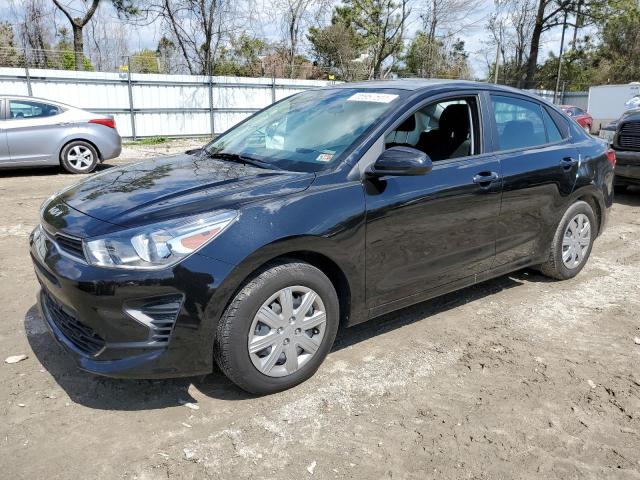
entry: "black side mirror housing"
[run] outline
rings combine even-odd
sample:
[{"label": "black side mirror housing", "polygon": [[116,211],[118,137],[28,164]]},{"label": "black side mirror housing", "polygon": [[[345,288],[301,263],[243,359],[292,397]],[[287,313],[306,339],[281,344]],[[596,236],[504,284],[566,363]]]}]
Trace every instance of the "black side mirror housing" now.
[{"label": "black side mirror housing", "polygon": [[432,169],[432,162],[428,155],[420,150],[410,147],[397,146],[386,149],[367,171],[367,175],[376,177],[389,176],[414,176],[428,174]]}]

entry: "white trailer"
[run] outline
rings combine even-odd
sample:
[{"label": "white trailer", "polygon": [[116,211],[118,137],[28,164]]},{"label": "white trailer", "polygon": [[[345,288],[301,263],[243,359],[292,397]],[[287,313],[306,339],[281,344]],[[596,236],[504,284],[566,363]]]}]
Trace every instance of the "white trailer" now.
[{"label": "white trailer", "polygon": [[624,85],[605,85],[590,87],[589,91],[588,106],[588,112],[593,116],[593,130],[598,131],[604,125],[619,118],[625,110],[625,104],[632,96],[640,94],[640,82],[634,82]]}]

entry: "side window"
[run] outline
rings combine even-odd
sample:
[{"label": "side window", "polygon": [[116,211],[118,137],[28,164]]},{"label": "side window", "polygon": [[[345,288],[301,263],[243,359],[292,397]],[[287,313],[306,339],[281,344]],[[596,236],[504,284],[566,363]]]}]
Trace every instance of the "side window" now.
[{"label": "side window", "polygon": [[61,113],[60,108],[49,104],[37,102],[18,100],[11,100],[9,103],[9,112],[8,119],[40,118],[52,116]]},{"label": "side window", "polygon": [[493,111],[497,128],[499,149],[504,150],[531,147],[546,144],[547,140],[541,106],[534,102],[512,97],[492,95]]},{"label": "side window", "polygon": [[562,141],[563,137],[557,126],[549,114],[546,109],[542,109],[544,123],[546,130],[547,134],[548,142],[552,143]]},{"label": "side window", "polygon": [[564,139],[569,138],[570,134],[569,125],[566,117],[560,114],[556,110],[546,107],[545,106],[544,111],[550,115],[554,123],[560,132],[562,138]]},{"label": "side window", "polygon": [[423,106],[416,110],[399,125],[385,136],[385,147],[404,146],[415,148],[423,151],[434,161],[470,156],[479,153],[479,119],[477,101],[475,97],[466,97],[443,100]]}]

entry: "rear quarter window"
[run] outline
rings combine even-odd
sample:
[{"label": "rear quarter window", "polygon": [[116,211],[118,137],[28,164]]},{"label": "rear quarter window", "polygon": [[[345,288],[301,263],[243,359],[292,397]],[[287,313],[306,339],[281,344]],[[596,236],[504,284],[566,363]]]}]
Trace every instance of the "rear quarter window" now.
[{"label": "rear quarter window", "polygon": [[544,108],[547,113],[551,118],[558,129],[563,140],[570,136],[570,132],[568,123],[566,118],[553,109],[552,108],[544,107]]}]

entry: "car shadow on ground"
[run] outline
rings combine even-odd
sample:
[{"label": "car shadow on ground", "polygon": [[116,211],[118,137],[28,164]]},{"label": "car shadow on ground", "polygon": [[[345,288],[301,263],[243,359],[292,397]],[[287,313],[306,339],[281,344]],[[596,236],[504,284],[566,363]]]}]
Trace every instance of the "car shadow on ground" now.
[{"label": "car shadow on ground", "polygon": [[[87,178],[87,175],[70,173],[59,166],[54,165],[50,166],[35,167],[9,168],[0,170],[0,178],[32,177],[51,176],[56,176],[60,175],[77,177],[78,181],[84,178]],[[98,173],[118,165],[107,163],[99,163],[92,173]]]},{"label": "car shadow on ground", "polygon": [[[25,329],[30,346],[38,360],[70,398],[74,402],[93,409],[131,411],[161,409],[196,401],[189,393],[191,386],[205,395],[215,399],[231,401],[255,398],[234,385],[218,370],[206,376],[164,380],[130,380],[114,379],[97,376],[79,370],[73,361],[53,339],[34,304],[25,315]],[[339,332],[332,353],[418,321],[428,321],[429,317],[505,290],[519,286],[528,281],[539,281],[545,278],[533,272],[525,271],[492,280],[418,304],[349,328],[342,328]]]},{"label": "car shadow on ground", "polygon": [[614,202],[617,203],[628,206],[640,206],[640,186],[630,186],[624,192],[620,193],[615,193]]}]

